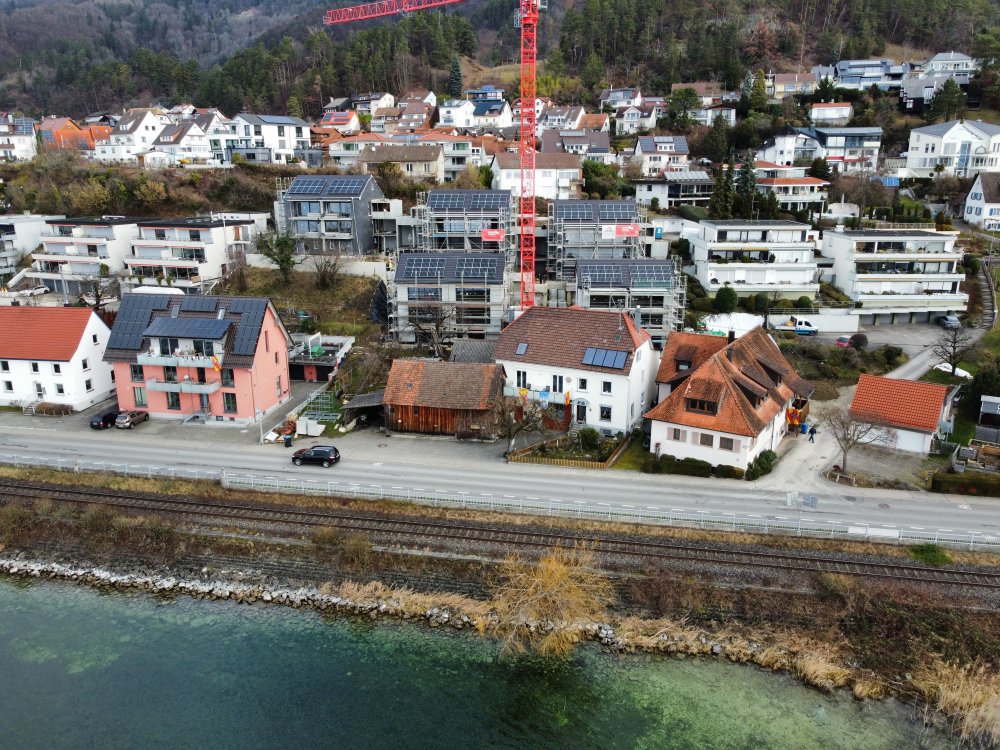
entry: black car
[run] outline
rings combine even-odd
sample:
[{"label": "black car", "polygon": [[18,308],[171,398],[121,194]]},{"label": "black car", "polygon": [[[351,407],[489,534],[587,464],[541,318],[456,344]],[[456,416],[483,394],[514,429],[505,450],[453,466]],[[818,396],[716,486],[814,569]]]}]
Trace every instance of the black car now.
[{"label": "black car", "polygon": [[120,410],[116,408],[94,415],[90,420],[90,428],[99,430],[114,427]]},{"label": "black car", "polygon": [[340,461],[340,452],[333,446],[318,445],[308,449],[304,448],[296,451],[292,457],[292,463],[298,466],[307,463],[316,463],[321,464],[325,468]]}]

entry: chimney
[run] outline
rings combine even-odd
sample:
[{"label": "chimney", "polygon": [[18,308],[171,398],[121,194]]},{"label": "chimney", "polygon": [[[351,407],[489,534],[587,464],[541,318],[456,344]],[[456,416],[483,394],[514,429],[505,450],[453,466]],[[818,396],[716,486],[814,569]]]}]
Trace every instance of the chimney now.
[{"label": "chimney", "polygon": [[633,314],[633,320],[637,328],[641,330],[642,326],[641,321],[641,307],[638,305],[636,305]]},{"label": "chimney", "polygon": [[735,329],[730,329],[728,333],[727,339],[727,343],[729,344],[733,343],[736,339]]}]

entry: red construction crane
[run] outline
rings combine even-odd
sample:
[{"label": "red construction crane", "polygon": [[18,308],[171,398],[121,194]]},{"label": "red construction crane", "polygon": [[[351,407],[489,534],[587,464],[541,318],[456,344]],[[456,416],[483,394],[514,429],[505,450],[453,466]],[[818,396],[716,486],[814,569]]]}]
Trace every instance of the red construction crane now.
[{"label": "red construction crane", "polygon": [[[522,311],[534,306],[536,212],[535,207],[535,143],[536,115],[535,111],[536,85],[537,27],[539,8],[545,6],[545,0],[519,0],[519,22],[521,33],[520,120],[519,124],[520,144],[519,151],[520,179],[519,215],[520,287],[520,304]],[[465,1],[461,0],[381,0],[371,3],[326,11],[325,24],[331,25],[429,9]]]}]

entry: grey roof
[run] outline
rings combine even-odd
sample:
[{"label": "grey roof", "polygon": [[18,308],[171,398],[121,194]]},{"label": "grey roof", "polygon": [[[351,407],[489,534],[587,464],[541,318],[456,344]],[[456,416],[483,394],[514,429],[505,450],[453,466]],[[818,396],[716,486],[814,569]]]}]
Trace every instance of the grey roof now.
[{"label": "grey roof", "polygon": [[369,175],[312,175],[295,177],[286,192],[286,196],[293,197],[324,197],[335,196],[348,198],[353,197],[360,197],[365,191],[369,183],[374,183],[374,178]]},{"label": "grey roof", "polygon": [[104,216],[100,217],[82,217],[58,219],[46,219],[46,225],[68,225],[91,226],[105,226],[134,224],[138,223],[139,219],[131,217],[117,216]]},{"label": "grey roof", "polygon": [[185,218],[138,220],[133,220],[141,227],[188,228],[195,228],[204,229],[230,226],[254,224],[251,219],[228,219],[208,217],[195,217],[193,218]]},{"label": "grey roof", "polygon": [[959,52],[955,52],[951,52],[939,53],[933,56],[928,62],[963,61],[973,59],[966,54]]},{"label": "grey roof", "polygon": [[374,407],[383,405],[385,388],[368,393],[355,395],[343,408],[346,410]]},{"label": "grey roof", "polygon": [[837,232],[833,235],[841,234],[860,239],[866,238],[879,239],[900,237],[898,238],[910,238],[919,239],[932,238],[939,239],[950,235],[943,235],[933,231],[921,230],[909,230],[905,229],[901,230],[877,229],[862,229],[860,230],[846,230],[843,232]]},{"label": "grey roof", "polygon": [[452,211],[463,212],[472,210],[481,211],[491,211],[510,210],[511,204],[511,190],[480,190],[440,189],[429,191],[427,201],[428,208],[436,212],[443,212]]},{"label": "grey roof", "polygon": [[228,331],[232,324],[230,320],[212,318],[172,317],[154,317],[149,325],[143,333],[143,337],[179,337],[218,340]]},{"label": "grey roof", "polygon": [[774,228],[787,227],[799,229],[804,228],[808,229],[811,225],[793,221],[779,220],[754,220],[731,219],[729,220],[703,220],[701,223],[707,226],[714,226],[722,228],[737,228],[741,227],[752,228]]},{"label": "grey roof", "polygon": [[236,116],[249,124],[258,125],[287,125],[308,128],[308,123],[300,118],[295,117],[272,115],[258,115],[251,113],[242,112]]},{"label": "grey roof", "polygon": [[[170,330],[181,323],[163,323],[159,320],[189,321],[194,330],[214,331],[223,324],[227,326],[224,362],[226,366],[247,367],[252,365],[265,314],[270,304],[267,298],[186,295],[159,295],[132,293],[123,295],[103,359],[110,362],[119,361],[135,362],[136,355],[147,348],[149,337],[159,335],[148,331]],[[170,336],[206,338],[212,337],[178,332]]]},{"label": "grey roof", "polygon": [[610,138],[607,132],[589,129],[555,130],[551,129],[543,132],[541,142],[541,152],[564,151],[567,144],[587,144],[588,153],[610,153]]},{"label": "grey roof", "polygon": [[458,339],[453,341],[452,350],[449,361],[461,363],[486,364],[491,364],[495,363],[494,354],[496,342],[494,341],[467,339]]},{"label": "grey roof", "polygon": [[675,268],[673,260],[662,260],[646,259],[642,260],[626,259],[596,260],[578,260],[576,273],[578,286],[587,286],[631,288],[665,285],[672,286],[675,281]]},{"label": "grey roof", "polygon": [[632,181],[636,183],[714,183],[713,179],[707,172],[700,170],[666,170],[656,177],[644,177]]},{"label": "grey roof", "polygon": [[473,115],[477,117],[498,114],[503,111],[506,103],[502,100],[482,100],[474,102],[475,106]]},{"label": "grey roof", "polygon": [[373,164],[390,162],[394,163],[411,162],[435,162],[443,156],[443,148],[439,145],[401,145],[385,143],[381,143],[371,146],[364,150],[358,160],[365,163]]},{"label": "grey roof", "polygon": [[130,111],[120,119],[111,132],[112,135],[129,134],[135,132],[145,117],[149,110]]},{"label": "grey roof", "polygon": [[987,135],[992,136],[1000,134],[1000,125],[996,125],[978,120],[973,121],[963,120],[954,120],[946,122],[913,129],[911,132],[919,133],[923,135],[940,136],[946,135],[951,129],[960,124],[964,124],[979,130]]},{"label": "grey roof", "polygon": [[673,143],[674,147],[672,153],[685,154],[689,153],[689,147],[685,136],[640,136],[637,142],[638,146],[643,153],[655,153],[657,150],[656,145],[660,143]]},{"label": "grey roof", "polygon": [[817,133],[827,136],[848,135],[876,135],[880,136],[884,133],[881,127],[845,127],[841,128],[829,127],[818,127],[812,129]]},{"label": "grey roof", "polygon": [[991,203],[993,204],[1000,203],[1000,173],[980,172],[977,178],[979,186],[980,185],[984,203]]},{"label": "grey roof", "polygon": [[553,215],[556,219],[586,221],[595,221],[611,223],[620,222],[635,222],[639,221],[638,207],[634,200],[558,200],[553,202]]},{"label": "grey roof", "polygon": [[490,252],[472,253],[450,252],[434,252],[432,253],[399,253],[395,275],[396,283],[404,282],[429,281],[444,283],[469,283],[478,282],[491,285],[503,284],[505,260],[503,254]]}]

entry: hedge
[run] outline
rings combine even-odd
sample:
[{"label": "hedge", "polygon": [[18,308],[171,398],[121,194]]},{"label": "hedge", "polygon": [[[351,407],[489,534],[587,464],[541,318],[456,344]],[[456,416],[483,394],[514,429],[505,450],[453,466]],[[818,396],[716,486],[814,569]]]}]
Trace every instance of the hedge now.
[{"label": "hedge", "polygon": [[699,206],[687,205],[680,205],[677,210],[678,214],[685,219],[698,222],[710,218],[707,210]]},{"label": "hedge", "polygon": [[712,465],[706,461],[690,458],[678,460],[675,456],[665,454],[657,458],[652,454],[644,460],[643,471],[647,473],[656,473],[708,477],[712,476]]},{"label": "hedge", "polygon": [[745,472],[742,468],[725,465],[718,465],[715,469],[715,475],[720,478],[739,479],[744,478]]},{"label": "hedge", "polygon": [[931,490],[935,492],[954,494],[1000,497],[1000,477],[975,473],[968,473],[952,474],[939,471],[933,475],[931,483]]},{"label": "hedge", "polygon": [[778,457],[776,453],[770,450],[765,450],[754,459],[749,466],[744,477],[749,481],[753,481],[771,472],[777,461]]}]

